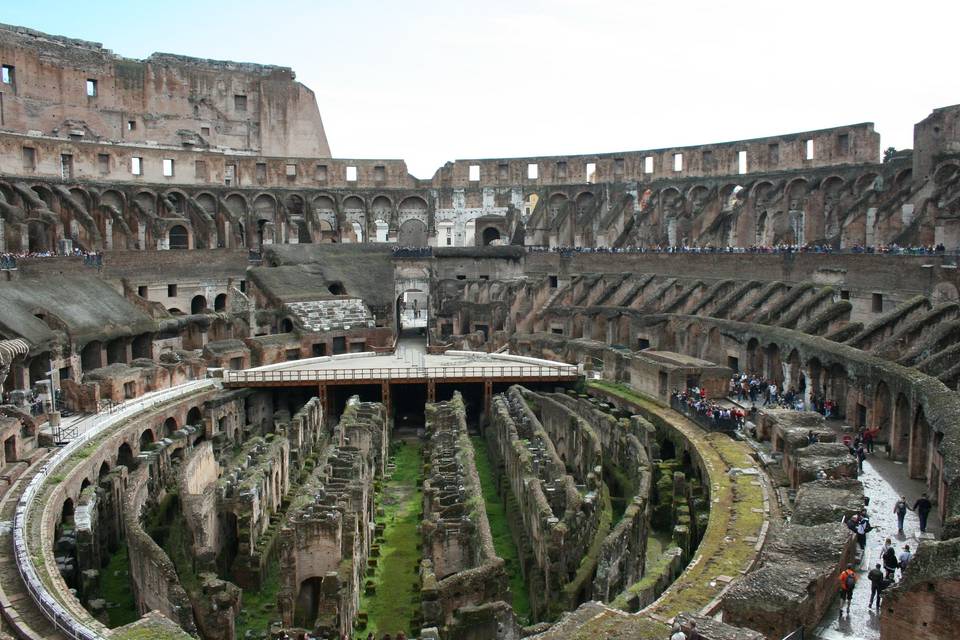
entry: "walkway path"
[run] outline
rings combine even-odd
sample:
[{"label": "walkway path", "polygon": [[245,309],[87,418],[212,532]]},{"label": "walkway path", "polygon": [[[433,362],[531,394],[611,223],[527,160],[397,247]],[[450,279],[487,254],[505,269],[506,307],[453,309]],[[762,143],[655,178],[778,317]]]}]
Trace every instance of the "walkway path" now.
[{"label": "walkway path", "polygon": [[[839,598],[835,601],[817,630],[815,637],[824,640],[852,639],[861,640],[874,640],[879,638],[879,614],[876,608],[868,609],[870,597],[870,584],[866,573],[879,561],[880,549],[886,538],[890,537],[899,554],[905,544],[909,544],[913,552],[921,542],[918,518],[915,513],[908,511],[904,527],[905,535],[897,536],[897,520],[892,508],[901,495],[905,495],[910,505],[926,490],[923,481],[909,479],[906,465],[876,454],[867,459],[864,465],[864,473],[860,476],[866,496],[870,498],[869,513],[873,530],[867,537],[867,547],[857,567],[858,581],[849,615],[840,616]],[[925,539],[932,539],[939,531],[940,523],[935,510],[931,514]]]}]

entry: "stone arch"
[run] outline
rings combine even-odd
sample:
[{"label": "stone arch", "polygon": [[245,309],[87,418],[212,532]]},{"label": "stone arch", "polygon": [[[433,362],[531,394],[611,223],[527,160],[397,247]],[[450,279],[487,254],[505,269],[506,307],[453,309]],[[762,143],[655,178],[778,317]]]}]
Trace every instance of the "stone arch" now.
[{"label": "stone arch", "polygon": [[117,454],[117,460],[116,464],[127,467],[129,469],[133,469],[134,461],[133,449],[128,443],[124,442],[119,446]]},{"label": "stone arch", "polygon": [[284,201],[284,205],[290,215],[304,216],[305,212],[305,206],[303,197],[295,192],[286,196]]},{"label": "stone arch", "polygon": [[425,223],[419,219],[411,218],[402,223],[399,229],[398,244],[401,246],[421,247],[427,245],[427,227]]},{"label": "stone arch", "polygon": [[862,195],[868,191],[874,188],[876,181],[879,176],[876,172],[868,171],[858,176],[854,183],[854,190],[858,195]]},{"label": "stone arch", "polygon": [[191,314],[196,314],[203,313],[206,309],[208,304],[205,295],[195,295],[191,300]]},{"label": "stone arch", "polygon": [[926,479],[928,474],[930,453],[930,444],[932,439],[931,428],[925,416],[922,405],[917,407],[914,417],[910,438],[909,471],[910,478]]},{"label": "stone arch", "polygon": [[419,220],[426,227],[429,222],[427,218],[428,206],[426,201],[422,198],[418,196],[410,196],[403,199],[398,206],[398,222],[401,226],[409,220]]},{"label": "stone arch", "polygon": [[215,296],[214,306],[214,310],[218,312],[222,312],[227,310],[227,293],[222,293]]},{"label": "stone arch", "polygon": [[190,248],[189,233],[186,227],[178,224],[171,227],[168,233],[168,238],[169,248],[172,250],[186,250]]},{"label": "stone arch", "polygon": [[81,365],[84,371],[90,371],[105,366],[103,350],[103,343],[95,340],[88,343],[81,349]]},{"label": "stone arch", "polygon": [[163,433],[164,437],[170,437],[173,433],[179,429],[178,422],[175,417],[171,416],[164,421],[163,426]]},{"label": "stone arch", "polygon": [[568,198],[566,194],[557,192],[551,195],[548,201],[548,212],[551,221],[557,216],[568,201]]},{"label": "stone arch", "polygon": [[806,390],[806,377],[804,373],[799,353],[796,349],[792,349],[789,354],[786,361],[786,372],[784,384],[786,390],[792,389],[797,393],[804,394]]},{"label": "stone arch", "polygon": [[107,461],[103,461],[98,471],[98,481],[102,481],[111,471],[109,463]]},{"label": "stone arch", "polygon": [[482,242],[483,246],[488,246],[501,240],[501,235],[499,229],[494,226],[487,226],[482,233]]},{"label": "stone arch", "polygon": [[762,367],[762,363],[759,346],[758,338],[752,337],[747,341],[746,352],[746,362],[747,372],[753,375],[760,374]]},{"label": "stone arch", "polygon": [[148,428],[142,432],[139,438],[139,448],[140,452],[150,449],[152,445],[156,442],[156,437],[152,429]]},{"label": "stone arch", "polygon": [[772,221],[766,210],[759,213],[756,226],[754,244],[757,246],[767,246],[771,237]]},{"label": "stone arch", "polygon": [[892,395],[889,388],[885,382],[881,380],[877,385],[874,396],[871,414],[871,427],[879,430],[876,440],[880,442],[886,442],[890,440],[892,417],[893,419]]},{"label": "stone arch", "polygon": [[784,375],[779,345],[770,342],[764,350],[765,361],[765,369],[764,373],[767,378],[782,387],[784,380]]},{"label": "stone arch", "polygon": [[590,191],[584,191],[577,195],[575,201],[578,215],[582,216],[594,205],[596,198],[594,194]]},{"label": "stone arch", "polygon": [[370,207],[372,221],[382,221],[390,224],[392,217],[392,210],[393,206],[391,201],[387,196],[380,194],[373,198]]},{"label": "stone arch", "polygon": [[186,418],[186,424],[192,426],[197,426],[202,425],[202,412],[200,408],[194,405],[188,412]]},{"label": "stone arch", "polygon": [[937,186],[941,186],[955,178],[960,171],[960,164],[953,162],[945,162],[936,169],[933,176],[934,182]]},{"label": "stone arch", "polygon": [[825,394],[825,401],[832,401],[834,406],[833,413],[833,417],[840,418],[844,418],[846,414],[846,409],[848,385],[848,378],[846,369],[841,363],[833,363],[826,369],[824,382]]},{"label": "stone arch", "polygon": [[909,456],[911,429],[912,410],[906,396],[902,393],[898,393],[894,407],[893,426],[892,433],[890,438],[891,456],[894,460],[906,461]]}]

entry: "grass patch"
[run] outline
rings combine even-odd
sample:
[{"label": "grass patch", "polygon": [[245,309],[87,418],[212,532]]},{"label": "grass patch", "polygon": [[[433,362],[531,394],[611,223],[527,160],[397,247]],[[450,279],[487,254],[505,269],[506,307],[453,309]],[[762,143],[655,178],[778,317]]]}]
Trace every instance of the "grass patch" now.
[{"label": "grass patch", "polygon": [[420,557],[419,547],[421,542],[419,528],[422,493],[419,486],[422,462],[421,448],[418,441],[400,441],[393,459],[395,468],[389,479],[384,482],[381,497],[381,504],[384,514],[379,520],[385,524],[384,542],[380,543],[380,556],[375,576],[376,594],[361,596],[360,609],[368,614],[368,624],[357,637],[365,638],[370,631],[377,637],[385,633],[395,634],[403,630],[409,638],[415,636],[411,622],[420,609],[418,568]]},{"label": "grass patch", "polygon": [[248,631],[268,633],[271,621],[279,619],[276,609],[278,592],[280,585],[280,562],[271,562],[266,576],[259,590],[244,591],[242,595],[242,607],[236,621],[235,636],[238,640],[245,638]]},{"label": "grass patch", "polygon": [[514,541],[503,502],[497,494],[495,477],[484,440],[477,435],[470,438],[473,445],[475,464],[481,483],[483,497],[496,554],[505,561],[505,570],[510,579],[513,611],[521,621],[530,621],[531,609],[528,588],[522,574],[519,552]]},{"label": "grass patch", "polygon": [[130,580],[130,568],[127,544],[123,543],[118,551],[110,556],[109,564],[101,571],[100,588],[100,594],[108,603],[107,613],[109,618],[109,627],[114,628],[134,622],[140,617],[137,611]]}]

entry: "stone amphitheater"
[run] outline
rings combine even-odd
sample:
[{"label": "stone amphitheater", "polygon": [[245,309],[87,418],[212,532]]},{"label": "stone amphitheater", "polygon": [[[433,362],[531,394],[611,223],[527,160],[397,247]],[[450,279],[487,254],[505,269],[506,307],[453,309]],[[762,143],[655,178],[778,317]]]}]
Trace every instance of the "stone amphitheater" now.
[{"label": "stone amphitheater", "polygon": [[[424,180],[409,175],[404,161],[332,158],[314,95],[289,68],[155,54],[144,60],[122,58],[99,44],[0,24],[0,440],[0,638],[275,640],[284,638],[563,639],[671,638],[678,628],[689,640],[955,639],[960,613],[960,105],[936,108],[914,127],[914,149],[885,152],[870,122],[711,145],[585,155],[455,160]],[[913,554],[884,581],[874,610],[870,576],[884,540]],[[859,577],[851,611],[840,608],[840,575],[849,565]],[[873,532],[856,532],[865,515]]]}]

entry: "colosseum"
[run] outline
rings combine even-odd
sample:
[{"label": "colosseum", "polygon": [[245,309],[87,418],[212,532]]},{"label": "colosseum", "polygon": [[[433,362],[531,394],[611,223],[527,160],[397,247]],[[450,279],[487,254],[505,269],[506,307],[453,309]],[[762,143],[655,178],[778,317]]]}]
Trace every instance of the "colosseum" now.
[{"label": "colosseum", "polygon": [[454,160],[426,179],[413,178],[403,160],[333,158],[313,92],[289,68],[156,54],[142,60],[123,58],[99,44],[0,24],[0,438],[3,442],[0,482],[0,639],[397,639],[467,640],[656,639],[748,640],[955,639],[960,617],[960,105],[935,108],[915,125],[913,150],[885,151],[871,122],[700,146],[564,156]]}]

